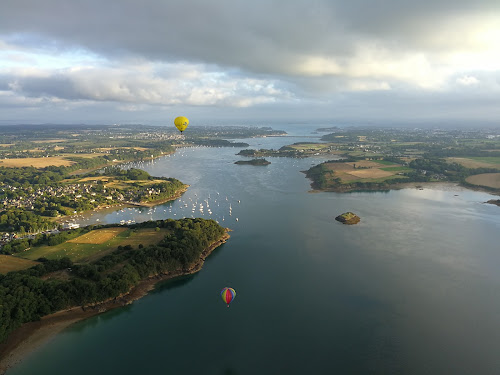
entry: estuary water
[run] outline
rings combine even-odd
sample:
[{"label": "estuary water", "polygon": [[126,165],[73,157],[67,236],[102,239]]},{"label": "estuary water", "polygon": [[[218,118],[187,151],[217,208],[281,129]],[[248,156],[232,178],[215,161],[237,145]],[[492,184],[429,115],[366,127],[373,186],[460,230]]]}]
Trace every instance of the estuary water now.
[{"label": "estuary water", "polygon": [[[310,193],[310,183],[301,172],[322,159],[266,158],[273,164],[263,167],[233,164],[244,158],[234,155],[241,149],[225,148],[184,148],[171,155],[140,166],[152,175],[174,177],[191,186],[180,199],[149,209],[125,209],[110,213],[97,213],[81,221],[107,223],[124,221],[190,217],[211,218],[232,229],[230,240],[211,255],[200,272],[194,275],[162,283],[150,294],[130,305],[75,324],[27,357],[25,361],[8,371],[7,375],[102,374],[495,374],[500,373],[500,271],[500,207],[483,203],[494,196],[449,185],[384,192],[348,193]],[[319,136],[306,129],[284,128],[293,136],[248,139],[251,148],[275,148],[303,140],[317,141]],[[357,226],[345,226],[335,221],[334,216],[352,210],[362,218]],[[218,294],[224,286],[234,287],[238,295],[228,309]]]}]

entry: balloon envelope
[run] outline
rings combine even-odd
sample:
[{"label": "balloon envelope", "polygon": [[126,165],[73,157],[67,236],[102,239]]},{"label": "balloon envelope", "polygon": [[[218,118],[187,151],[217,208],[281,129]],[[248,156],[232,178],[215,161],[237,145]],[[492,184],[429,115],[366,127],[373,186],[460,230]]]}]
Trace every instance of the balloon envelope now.
[{"label": "balloon envelope", "polygon": [[223,300],[228,306],[229,308],[229,305],[234,298],[235,298],[236,294],[235,290],[232,288],[224,287],[221,292],[221,296]]},{"label": "balloon envelope", "polygon": [[189,121],[186,117],[182,116],[175,118],[174,123],[177,128],[180,132],[183,132],[187,127],[189,123]]}]

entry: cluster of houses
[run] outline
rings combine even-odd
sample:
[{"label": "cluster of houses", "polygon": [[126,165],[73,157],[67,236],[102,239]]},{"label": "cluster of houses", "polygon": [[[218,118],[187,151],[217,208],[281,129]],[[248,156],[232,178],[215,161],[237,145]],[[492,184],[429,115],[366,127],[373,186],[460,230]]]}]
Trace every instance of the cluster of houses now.
[{"label": "cluster of houses", "polygon": [[15,198],[5,198],[0,201],[1,206],[5,209],[12,207],[21,208],[32,210],[36,209],[37,201],[50,201],[52,197],[62,197],[67,196],[76,201],[80,199],[86,199],[91,203],[95,203],[96,207],[105,200],[128,201],[140,201],[143,196],[158,195],[162,193],[161,189],[155,188],[147,188],[140,192],[131,190],[122,192],[115,189],[103,189],[102,186],[96,191],[97,184],[84,184],[61,185],[56,187],[49,186],[40,188],[35,190],[31,187],[16,187],[5,184],[0,184],[0,195],[7,191],[19,192],[20,194]]},{"label": "cluster of houses", "polygon": [[[90,201],[93,202],[91,197],[97,195],[96,191],[92,191],[93,184],[84,184],[62,185],[56,187],[48,186],[39,188],[35,190],[31,187],[19,187],[11,186],[8,184],[0,184],[0,194],[1,194],[7,191],[20,192],[16,198],[6,198],[1,201],[3,208],[16,207],[20,208],[35,209],[35,201],[40,198],[44,201],[50,200],[50,197],[59,197],[68,196],[75,200],[82,198],[83,195],[89,195]],[[112,195],[110,199],[113,199]]]},{"label": "cluster of houses", "polygon": [[[3,233],[0,237],[0,248],[5,244],[13,240],[26,238],[31,239],[35,238],[35,236],[40,233],[33,233],[27,234],[23,236],[16,233],[9,232],[7,233]],[[60,233],[60,229],[51,229],[53,230],[49,230],[41,232],[41,234],[56,234]],[[75,229],[73,228],[66,228],[66,230],[71,229]],[[80,226],[77,224],[79,226],[75,227],[77,228]],[[63,227],[64,229],[64,224]]]}]

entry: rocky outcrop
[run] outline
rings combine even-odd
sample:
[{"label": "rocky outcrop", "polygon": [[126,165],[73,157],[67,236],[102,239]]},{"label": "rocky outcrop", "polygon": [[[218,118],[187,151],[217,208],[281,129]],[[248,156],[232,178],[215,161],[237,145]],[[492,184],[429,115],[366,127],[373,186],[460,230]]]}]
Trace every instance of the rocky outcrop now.
[{"label": "rocky outcrop", "polygon": [[496,200],[493,199],[488,201],[485,203],[493,204],[499,206],[500,206],[500,199]]},{"label": "rocky outcrop", "polygon": [[356,224],[360,222],[360,217],[355,214],[351,212],[346,212],[336,217],[335,220],[336,220],[344,224],[351,225]]}]

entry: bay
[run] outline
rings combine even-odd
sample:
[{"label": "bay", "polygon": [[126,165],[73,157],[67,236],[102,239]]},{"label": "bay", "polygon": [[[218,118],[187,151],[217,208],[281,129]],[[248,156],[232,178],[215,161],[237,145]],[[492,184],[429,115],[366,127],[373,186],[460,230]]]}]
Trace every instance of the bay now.
[{"label": "bay", "polygon": [[[199,274],[163,283],[147,296],[131,305],[75,324],[30,355],[19,365],[8,371],[9,375],[32,374],[194,374],[441,374],[491,374],[500,372],[497,344],[500,339],[500,250],[500,207],[483,203],[493,197],[489,194],[444,184],[429,188],[367,193],[310,193],[309,182],[301,171],[325,159],[266,158],[273,164],[263,167],[232,164],[244,158],[235,155],[239,148],[182,148],[174,154],[139,166],[153,175],[175,177],[191,186],[180,199],[153,208],[130,208],[79,219],[84,223],[191,217],[213,218],[232,230],[230,240],[211,254]],[[290,127],[283,129],[293,136],[247,139],[252,148],[275,148],[302,140],[318,141],[309,128]],[[362,218],[357,226],[344,226],[333,219],[344,211],[353,211]],[[229,309],[220,299],[219,291],[226,286],[236,288],[237,296]]]}]

